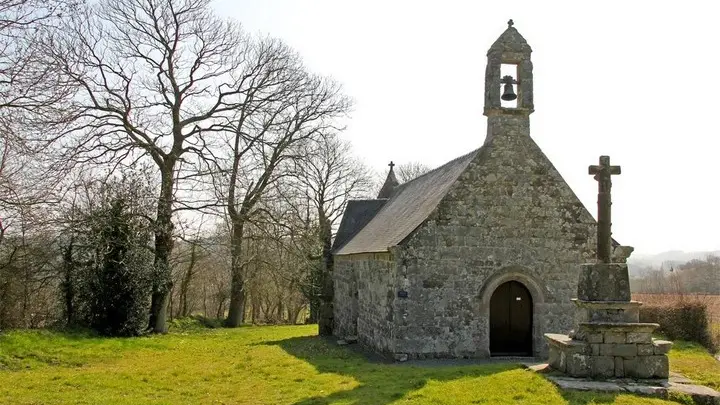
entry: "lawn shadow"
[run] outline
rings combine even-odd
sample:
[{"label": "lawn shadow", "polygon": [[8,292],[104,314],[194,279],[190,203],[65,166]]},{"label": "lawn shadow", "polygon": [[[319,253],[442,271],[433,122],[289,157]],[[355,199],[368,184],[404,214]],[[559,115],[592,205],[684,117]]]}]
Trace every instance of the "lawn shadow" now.
[{"label": "lawn shadow", "polygon": [[422,397],[422,393],[411,394],[412,392],[424,388],[429,381],[445,382],[462,378],[470,378],[486,376],[520,368],[520,365],[506,362],[497,362],[485,364],[475,364],[460,361],[457,365],[452,362],[427,362],[398,364],[377,356],[367,355],[354,348],[340,347],[330,340],[314,336],[290,338],[272,342],[265,342],[266,345],[277,345],[289,354],[314,366],[318,372],[350,376],[360,384],[352,389],[335,392],[328,395],[319,394],[295,403],[295,405],[316,405],[337,402],[376,405],[384,405],[405,397]]}]

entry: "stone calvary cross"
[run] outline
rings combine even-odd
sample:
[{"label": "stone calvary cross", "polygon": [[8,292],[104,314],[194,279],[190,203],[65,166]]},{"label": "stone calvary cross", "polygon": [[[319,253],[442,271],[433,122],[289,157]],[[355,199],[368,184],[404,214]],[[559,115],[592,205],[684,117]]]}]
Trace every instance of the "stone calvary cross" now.
[{"label": "stone calvary cross", "polygon": [[597,247],[597,259],[602,263],[610,263],[612,250],[611,225],[611,185],[611,176],[621,174],[621,170],[620,166],[610,166],[610,156],[600,156],[599,161],[599,165],[593,165],[589,166],[589,174],[594,175],[594,179],[598,182],[598,210]]},{"label": "stone calvary cross", "polygon": [[627,262],[611,262],[611,176],[621,174],[620,166],[611,166],[609,156],[600,156],[598,165],[589,166],[589,172],[598,183],[598,219],[597,262],[581,264],[577,292],[575,322],[575,329],[568,335],[545,333],[549,348],[548,362],[551,368],[574,377],[598,379],[617,378],[650,379],[667,379],[669,375],[669,363],[667,354],[673,343],[652,339],[652,333],[660,326],[655,323],[640,323],[639,318],[640,302],[632,301]]}]

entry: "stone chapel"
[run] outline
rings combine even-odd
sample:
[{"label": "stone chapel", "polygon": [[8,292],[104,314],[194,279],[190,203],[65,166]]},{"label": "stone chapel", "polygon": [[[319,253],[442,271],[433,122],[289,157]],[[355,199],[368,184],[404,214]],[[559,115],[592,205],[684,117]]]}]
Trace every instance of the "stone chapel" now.
[{"label": "stone chapel", "polygon": [[573,328],[575,305],[570,301],[576,294],[580,265],[593,259],[597,223],[530,135],[530,114],[534,112],[532,49],[511,22],[488,51],[485,81],[484,114],[487,118],[487,133],[482,146],[404,184],[399,184],[391,167],[385,183],[376,199],[349,201],[334,242],[333,303],[334,335],[342,339],[355,339],[369,349],[400,360],[437,357],[546,356],[548,350],[544,332],[568,332]]}]

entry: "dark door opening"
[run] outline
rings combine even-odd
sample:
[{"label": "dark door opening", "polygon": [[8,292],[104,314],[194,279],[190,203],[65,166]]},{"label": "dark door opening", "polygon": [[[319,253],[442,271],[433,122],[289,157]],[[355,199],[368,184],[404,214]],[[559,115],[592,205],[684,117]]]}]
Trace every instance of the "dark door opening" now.
[{"label": "dark door opening", "polygon": [[510,281],[501,285],[494,291],[490,301],[490,352],[492,356],[532,356],[532,324],[533,310],[532,299],[528,290],[524,285],[516,281]]}]

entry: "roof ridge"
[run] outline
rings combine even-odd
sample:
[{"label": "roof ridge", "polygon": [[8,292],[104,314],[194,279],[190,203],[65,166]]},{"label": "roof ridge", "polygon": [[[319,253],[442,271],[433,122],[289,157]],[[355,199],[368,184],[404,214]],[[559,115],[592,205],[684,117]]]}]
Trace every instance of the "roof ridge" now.
[{"label": "roof ridge", "polygon": [[415,178],[399,185],[394,189],[397,190],[415,181],[424,177],[432,174],[437,171],[438,171],[446,166],[451,164],[457,161],[465,158],[473,154],[478,152],[482,149],[484,145],[471,151],[465,154],[455,158]]},{"label": "roof ridge", "polygon": [[484,148],[484,145],[450,161],[426,173],[395,188],[391,196],[365,225],[341,247],[334,254],[342,255],[360,253],[387,251],[389,247],[397,245],[423,223],[461,175]]}]

